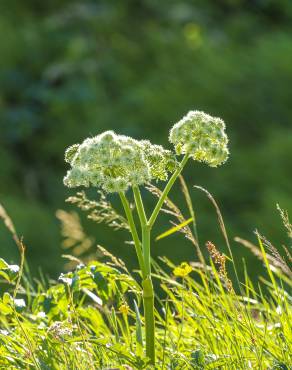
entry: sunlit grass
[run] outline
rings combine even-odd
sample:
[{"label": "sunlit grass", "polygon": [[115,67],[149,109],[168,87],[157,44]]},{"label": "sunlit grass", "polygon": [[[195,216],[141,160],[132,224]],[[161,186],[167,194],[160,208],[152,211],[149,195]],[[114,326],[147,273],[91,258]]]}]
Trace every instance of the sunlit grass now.
[{"label": "sunlit grass", "polygon": [[[291,256],[288,250],[286,260],[258,233],[258,246],[250,243],[249,247],[263,262],[267,273],[264,277],[260,276],[254,285],[248,277],[248,265],[245,272],[245,280],[238,285],[237,279],[230,281],[227,270],[237,263],[229,256],[223,255],[214,244],[207,246],[211,256],[204,262],[189,262],[176,267],[166,257],[152,263],[154,283],[160,285],[162,292],[155,300],[157,369],[290,369],[292,364],[291,353],[291,270],[289,266]],[[140,369],[152,368],[142,349],[145,339],[142,303],[142,290],[138,273],[130,273],[121,260],[103,250],[104,256],[101,260],[78,265],[73,271],[62,274],[58,282],[52,281],[48,282],[45,278],[33,279],[28,273],[9,265],[3,259],[0,264],[0,272],[4,286],[0,302],[0,367],[11,369]],[[1,214],[19,246],[22,255],[21,243],[7,214],[2,210]],[[183,229],[177,228],[190,239],[191,228],[188,223]],[[181,224],[184,218],[176,208],[176,216]],[[167,200],[166,208],[176,207],[171,201]],[[286,217],[286,226],[289,232],[290,223]],[[79,261],[73,255],[70,262]],[[250,242],[239,240],[242,244]]]}]

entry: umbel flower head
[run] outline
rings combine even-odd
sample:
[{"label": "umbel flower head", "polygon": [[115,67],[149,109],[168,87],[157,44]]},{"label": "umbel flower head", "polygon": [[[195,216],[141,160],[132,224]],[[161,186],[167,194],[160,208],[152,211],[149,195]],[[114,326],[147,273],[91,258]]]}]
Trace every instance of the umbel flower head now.
[{"label": "umbel flower head", "polygon": [[64,179],[64,184],[69,187],[88,186],[98,187],[109,193],[126,191],[129,186],[142,185],[154,179],[159,180],[166,180],[168,176],[168,172],[172,172],[176,166],[176,162],[174,154],[160,146],[151,144],[149,141],[139,141],[126,136],[116,134],[112,131],[108,131],[91,138],[86,139],[83,143],[70,146],[65,153],[65,160],[72,166]]},{"label": "umbel flower head", "polygon": [[208,163],[212,168],[222,164],[227,160],[229,152],[227,147],[228,141],[227,135],[225,133],[225,122],[219,118],[211,116],[201,111],[190,111],[187,115],[182,118],[179,122],[174,125],[170,132],[169,141],[175,146],[175,150],[178,155],[187,153],[195,160]]}]

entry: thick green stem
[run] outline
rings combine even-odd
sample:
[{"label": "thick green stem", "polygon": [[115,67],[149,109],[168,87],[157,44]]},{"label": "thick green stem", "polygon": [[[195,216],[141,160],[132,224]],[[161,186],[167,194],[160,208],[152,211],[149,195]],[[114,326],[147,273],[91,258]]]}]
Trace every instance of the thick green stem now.
[{"label": "thick green stem", "polygon": [[128,201],[124,193],[120,192],[119,194],[128,220],[130,229],[133,239],[135,247],[140,269],[141,269],[143,279],[145,279],[147,276],[141,247],[141,243],[138,235],[135,223],[133,217],[131,209]]},{"label": "thick green stem", "polygon": [[146,355],[151,359],[151,364],[155,365],[155,329],[154,306],[154,293],[151,276],[151,265],[150,242],[150,234],[151,230],[148,225],[143,203],[140,192],[138,187],[133,187],[133,191],[136,205],[141,225],[142,235],[142,247],[143,257],[146,273],[146,278],[144,278],[142,282],[143,292],[143,301],[145,322],[146,344]]},{"label": "thick green stem", "polygon": [[146,343],[146,354],[150,359],[152,364],[155,365],[155,329],[154,306],[154,293],[151,276],[151,267],[150,244],[150,228],[146,225],[142,225],[142,241],[144,261],[147,275],[146,279],[142,282],[143,290],[143,297],[144,313],[145,321]]},{"label": "thick green stem", "polygon": [[146,271],[147,277],[150,277],[151,273],[151,265],[150,246],[150,228],[146,225],[142,225],[142,246],[144,262]]},{"label": "thick green stem", "polygon": [[185,154],[185,155],[182,161],[176,170],[171,177],[164,190],[156,205],[154,210],[148,222],[148,224],[151,228],[154,224],[157,217],[159,213],[168,194],[176,180],[186,164],[189,158],[189,154]]},{"label": "thick green stem", "polygon": [[144,269],[142,272],[143,301],[145,322],[146,342],[146,354],[150,359],[152,365],[155,365],[155,328],[154,305],[154,293],[151,275],[151,262],[150,245],[151,229],[171,188],[190,157],[187,153],[178,167],[171,177],[158,201],[149,221],[147,220],[139,188],[135,185],[133,188],[134,197],[141,226],[142,234],[142,251],[141,249],[141,245],[130,208],[124,193],[120,193],[121,197],[129,223],[131,231],[136,248],[137,254],[139,260],[140,268],[142,265]]},{"label": "thick green stem", "polygon": [[155,363],[155,330],[154,307],[154,295],[152,282],[150,276],[142,281],[143,289],[143,297],[144,313],[145,321],[146,343],[146,354],[150,359],[153,366]]}]

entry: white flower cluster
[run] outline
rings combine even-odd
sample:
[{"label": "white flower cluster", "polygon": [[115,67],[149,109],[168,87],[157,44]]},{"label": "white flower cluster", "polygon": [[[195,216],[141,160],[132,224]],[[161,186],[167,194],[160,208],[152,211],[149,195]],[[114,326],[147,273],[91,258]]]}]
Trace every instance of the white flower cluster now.
[{"label": "white flower cluster", "polygon": [[213,117],[201,111],[191,111],[177,123],[173,127],[170,132],[169,141],[174,144],[176,152],[178,155],[187,153],[195,160],[208,163],[212,168],[222,164],[227,160],[229,152],[227,146],[228,142],[228,138],[225,132],[225,126],[224,121],[219,118]]},{"label": "white flower cluster", "polygon": [[71,167],[64,179],[64,184],[69,187],[88,186],[99,187],[109,193],[126,191],[129,186],[140,185],[144,184],[154,179],[166,180],[168,173],[173,171],[176,166],[175,156],[169,151],[160,146],[153,145],[148,141],[138,141],[126,136],[118,135],[111,131],[106,131],[100,135],[87,139],[81,144],[76,144],[70,147],[66,150],[65,157],[66,162],[70,163]]}]

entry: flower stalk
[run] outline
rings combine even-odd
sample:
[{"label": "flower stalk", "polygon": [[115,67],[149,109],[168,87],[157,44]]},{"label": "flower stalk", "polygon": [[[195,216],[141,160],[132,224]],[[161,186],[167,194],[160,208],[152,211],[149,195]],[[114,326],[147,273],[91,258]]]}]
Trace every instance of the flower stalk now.
[{"label": "flower stalk", "polygon": [[134,185],[133,190],[134,198],[140,222],[142,233],[142,242],[143,264],[145,268],[146,278],[143,276],[142,286],[143,288],[143,301],[145,322],[146,344],[146,354],[150,359],[152,364],[155,364],[155,327],[154,304],[154,293],[151,275],[151,250],[150,246],[151,240],[151,230],[154,224],[166,198],[179,175],[189,159],[189,155],[185,154],[184,158],[175,171],[168,182],[163,192],[154,209],[149,221],[147,219],[139,187]]},{"label": "flower stalk", "polygon": [[[80,186],[101,188],[105,193],[118,193],[120,197],[129,226],[136,252],[142,279],[146,342],[146,355],[155,366],[155,326],[154,303],[154,292],[151,275],[151,231],[166,199],[175,182],[190,158],[207,164],[212,167],[217,167],[225,162],[229,154],[227,146],[228,140],[225,130],[225,123],[219,118],[213,117],[203,112],[197,111],[191,111],[170,129],[169,141],[174,145],[175,153],[158,145],[153,145],[150,141],[144,140],[139,141],[123,135],[117,135],[112,131],[108,131],[94,137],[86,139],[83,143],[73,145],[66,150],[65,159],[71,166],[64,179],[64,184],[69,187],[76,187]],[[169,173],[172,173],[148,220],[139,187],[144,185],[154,180],[167,181]],[[139,235],[126,193],[129,188],[132,189],[140,225],[141,236]],[[184,155],[182,162],[177,161],[176,155]]]},{"label": "flower stalk", "polygon": [[145,267],[144,260],[141,247],[141,243],[139,238],[131,209],[128,201],[124,193],[120,192],[122,193],[119,193],[122,204],[128,221],[131,233],[134,243],[137,256],[139,265],[142,275],[143,279],[147,276],[147,272]]},{"label": "flower stalk", "polygon": [[149,227],[152,228],[159,213],[167,196],[175,182],[180,173],[181,173],[189,158],[189,154],[187,152],[184,157],[182,161],[176,170],[173,174],[166,186],[161,196],[158,201],[154,210],[149,220]]}]

